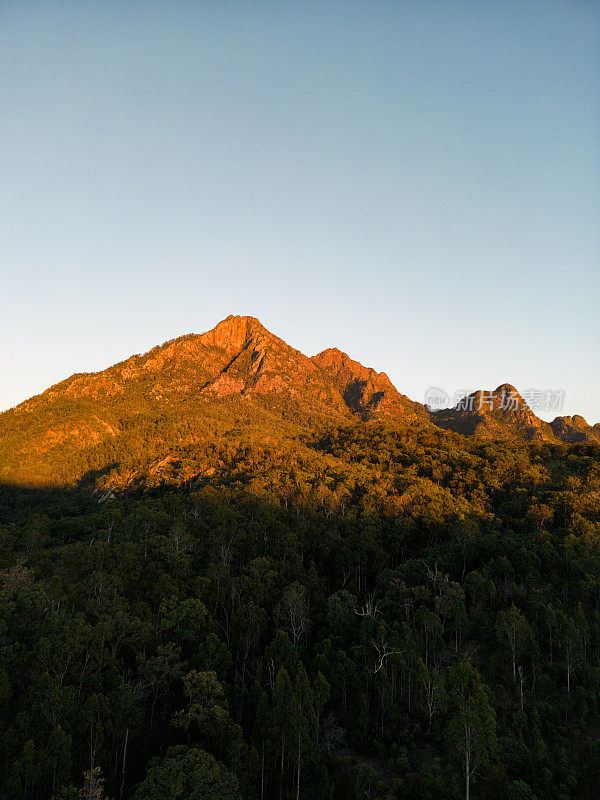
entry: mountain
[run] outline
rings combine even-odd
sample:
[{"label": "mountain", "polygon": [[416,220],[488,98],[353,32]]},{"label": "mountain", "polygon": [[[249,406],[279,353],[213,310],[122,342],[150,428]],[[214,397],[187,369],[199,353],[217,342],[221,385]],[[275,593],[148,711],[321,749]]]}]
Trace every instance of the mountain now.
[{"label": "mountain", "polygon": [[600,443],[600,422],[591,427],[582,416],[578,415],[572,416],[560,416],[555,418],[550,424],[553,432],[555,436],[563,441],[570,443],[584,442],[585,443]]},{"label": "mountain", "polygon": [[514,386],[506,383],[499,386],[493,391],[478,390],[464,398],[453,408],[431,412],[431,419],[438,427],[467,435],[481,438],[504,439],[517,437],[529,440],[556,440],[551,426],[537,417],[529,407]]},{"label": "mountain", "polygon": [[559,417],[551,423],[540,421],[514,387],[505,383],[492,392],[475,392],[453,408],[435,412],[399,393],[387,375],[364,366],[334,347],[310,358],[278,338],[251,316],[229,316],[206,333],[182,336],[97,373],[77,374],[0,415],[0,481],[11,485],[70,485],[81,481],[94,483],[103,475],[105,485],[137,485],[145,479],[188,480],[224,462],[219,454],[233,442],[237,446],[289,441],[325,428],[379,420],[397,427],[437,428],[479,438],[580,442],[600,442],[600,427],[590,427],[582,417]]},{"label": "mountain", "polygon": [[88,474],[105,472],[111,463],[118,466],[122,481],[138,480],[141,470],[172,476],[183,452],[198,470],[207,466],[198,462],[198,451],[219,446],[225,436],[233,434],[237,442],[290,437],[328,425],[347,424],[353,420],[389,417],[406,424],[419,420],[426,425],[428,416],[424,407],[399,394],[386,375],[362,366],[337,350],[328,350],[310,359],[267,330],[255,317],[231,315],[204,334],[182,336],[95,374],[76,374],[0,416],[0,479],[5,482],[44,485],[74,482]]},{"label": "mountain", "polygon": [[[473,393],[455,408],[433,413],[400,394],[386,376],[331,348],[309,359],[249,317],[229,317],[207,333],[178,338],[96,374],[75,375],[0,416],[0,799],[217,800],[344,800],[401,798],[459,798],[477,737],[477,798],[597,800],[600,781],[598,726],[600,718],[600,547],[600,446],[586,445],[596,431],[579,416],[543,423],[511,384]],[[470,739],[463,736],[469,708]]]},{"label": "mountain", "polygon": [[462,399],[455,407],[430,412],[430,420],[440,428],[469,436],[474,436],[481,439],[508,439],[517,438],[529,441],[600,443],[600,425],[589,426],[583,417],[576,415],[572,417],[557,417],[550,423],[543,421],[534,413],[514,386],[504,383],[492,391],[479,390]]},{"label": "mountain", "polygon": [[326,373],[330,376],[349,410],[364,419],[369,419],[375,416],[401,416],[404,420],[425,420],[427,416],[424,406],[399,393],[385,373],[378,373],[353,360],[346,354],[336,348],[330,348],[313,357],[313,361]]}]

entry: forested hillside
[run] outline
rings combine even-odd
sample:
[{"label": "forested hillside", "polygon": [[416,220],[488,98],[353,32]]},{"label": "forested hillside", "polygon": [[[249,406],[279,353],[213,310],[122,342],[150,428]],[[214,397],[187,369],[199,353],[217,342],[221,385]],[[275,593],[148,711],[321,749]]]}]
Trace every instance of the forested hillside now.
[{"label": "forested hillside", "polygon": [[92,468],[76,488],[25,489],[13,483],[2,486],[0,540],[0,796],[8,799],[235,800],[394,798],[499,800],[596,799],[600,782],[600,449],[596,444],[474,440],[419,422],[400,425],[388,418],[379,421],[335,420],[285,436],[215,425],[214,436],[180,451],[179,462],[123,490],[121,466]]}]

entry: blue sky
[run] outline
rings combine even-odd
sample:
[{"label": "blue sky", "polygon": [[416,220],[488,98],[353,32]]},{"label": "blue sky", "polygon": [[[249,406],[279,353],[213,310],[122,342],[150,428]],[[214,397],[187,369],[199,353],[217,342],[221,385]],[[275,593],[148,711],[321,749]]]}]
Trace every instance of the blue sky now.
[{"label": "blue sky", "polygon": [[290,344],[310,355],[333,345],[390,376],[399,390],[420,401],[431,384],[452,392],[512,382],[516,387],[565,390],[564,413],[582,413],[591,423],[600,421],[600,6],[595,2],[268,2],[3,2],[1,27],[0,349],[1,353],[0,409],[9,407],[75,372],[95,371],[180,334],[205,331],[230,313],[251,314]]}]

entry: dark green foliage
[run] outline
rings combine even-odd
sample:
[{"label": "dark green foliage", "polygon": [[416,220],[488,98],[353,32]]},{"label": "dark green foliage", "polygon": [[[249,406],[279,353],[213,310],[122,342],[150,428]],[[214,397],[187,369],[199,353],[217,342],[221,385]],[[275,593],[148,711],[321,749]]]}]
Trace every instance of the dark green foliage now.
[{"label": "dark green foliage", "polygon": [[135,800],[240,800],[237,779],[209,754],[202,750],[180,746],[170,747],[164,757],[151,760],[146,777],[140,784],[134,794]]},{"label": "dark green foliage", "polygon": [[418,427],[401,431],[375,424],[357,424],[281,447],[223,438],[217,470],[191,485],[146,488],[107,499],[85,488],[74,492],[30,492],[7,487],[0,489],[0,796],[9,800],[104,798],[115,800],[212,798],[255,800],[306,798],[461,798],[468,778],[471,799],[595,799],[600,782],[599,709],[600,673],[600,452],[595,446],[475,442]]}]

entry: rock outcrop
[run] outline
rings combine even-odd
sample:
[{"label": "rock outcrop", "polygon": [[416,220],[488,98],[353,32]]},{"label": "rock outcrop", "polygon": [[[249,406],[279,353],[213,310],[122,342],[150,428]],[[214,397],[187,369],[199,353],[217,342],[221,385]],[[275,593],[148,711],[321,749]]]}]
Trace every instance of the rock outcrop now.
[{"label": "rock outcrop", "polygon": [[555,439],[551,426],[536,416],[512,384],[505,383],[490,391],[479,390],[467,396],[453,408],[431,412],[431,419],[438,427],[465,435],[491,439],[504,439],[516,437],[531,440],[537,439],[550,441]]}]

